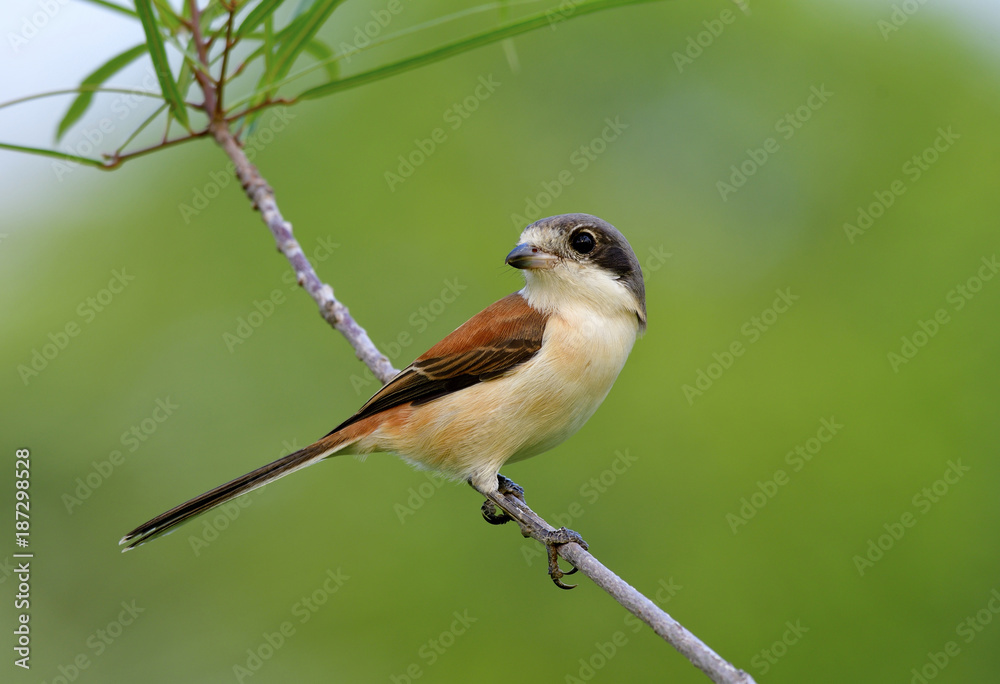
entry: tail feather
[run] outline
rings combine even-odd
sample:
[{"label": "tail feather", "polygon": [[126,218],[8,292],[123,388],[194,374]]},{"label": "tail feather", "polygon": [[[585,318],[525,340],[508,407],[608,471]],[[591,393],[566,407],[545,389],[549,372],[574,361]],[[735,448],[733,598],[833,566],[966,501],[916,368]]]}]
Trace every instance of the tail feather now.
[{"label": "tail feather", "polygon": [[302,468],[312,465],[349,444],[341,435],[332,434],[313,444],[224,484],[173,508],[141,525],[124,536],[118,544],[127,546],[122,551],[128,551],[156,538],[169,533],[182,524],[211,509]]}]

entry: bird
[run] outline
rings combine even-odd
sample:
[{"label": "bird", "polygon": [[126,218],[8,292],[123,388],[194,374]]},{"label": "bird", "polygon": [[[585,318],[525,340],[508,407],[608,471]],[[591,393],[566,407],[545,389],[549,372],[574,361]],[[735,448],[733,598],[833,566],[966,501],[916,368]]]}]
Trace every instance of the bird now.
[{"label": "bird", "polygon": [[[476,314],[394,376],[354,414],[316,442],[175,507],[135,528],[120,540],[125,552],[170,532],[189,519],[280,478],[336,455],[392,452],[411,464],[467,482],[487,499],[481,510],[487,521],[497,525],[513,519],[503,497],[523,500],[523,489],[499,473],[501,467],[546,452],[576,433],[596,411],[612,388],[646,322],[645,289],[640,263],[626,238],[611,224],[590,214],[574,213],[540,219],[525,228],[504,263],[524,272],[525,286]],[[556,546],[573,540],[587,547],[578,533],[563,528],[551,532],[545,542],[549,551],[550,575],[559,587],[562,574],[556,562]]]}]

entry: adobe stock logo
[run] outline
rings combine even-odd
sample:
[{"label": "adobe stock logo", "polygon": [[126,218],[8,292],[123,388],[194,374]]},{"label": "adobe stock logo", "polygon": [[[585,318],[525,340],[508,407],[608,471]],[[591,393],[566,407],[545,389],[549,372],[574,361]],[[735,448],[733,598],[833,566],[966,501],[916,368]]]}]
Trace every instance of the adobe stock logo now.
[{"label": "adobe stock logo", "polygon": [[[943,328],[953,320],[947,308],[938,308],[929,318],[916,320],[917,329],[908,335],[900,336],[901,344],[898,351],[892,350],[887,353],[887,359],[894,373],[899,373],[900,367],[910,362]],[[1000,265],[995,254],[990,257],[982,257],[975,273],[966,279],[964,283],[959,283],[945,295],[945,301],[951,305],[952,312],[962,311],[966,306],[1000,270]]]},{"label": "adobe stock logo", "polygon": [[[630,643],[630,636],[643,631],[644,624],[641,620],[630,613],[626,613],[622,624],[624,628],[617,630],[610,634],[607,641],[597,641],[588,656],[579,658],[573,666],[574,670],[566,673],[563,679],[564,684],[584,684],[592,681],[601,670],[605,668],[616,655],[622,652],[624,647]],[[672,576],[668,579],[660,579],[658,583],[659,587],[653,597],[655,603],[662,608],[674,598],[684,587],[675,583]]]},{"label": "adobe stock logo", "polygon": [[[286,619],[278,625],[274,631],[261,633],[262,640],[245,651],[247,657],[241,662],[235,663],[232,667],[232,672],[238,684],[243,684],[256,675],[299,630],[291,619]],[[303,595],[290,608],[291,616],[296,618],[299,625],[307,623],[351,578],[338,569],[327,569],[322,584],[308,595]]]},{"label": "adobe stock logo", "polygon": [[[624,476],[640,458],[631,454],[629,447],[622,450],[615,450],[614,457],[602,471],[591,477],[578,488],[578,495],[588,504],[593,505],[618,482],[620,477]],[[568,527],[586,513],[586,507],[578,500],[573,500],[563,512],[556,514],[551,518],[556,525]],[[540,545],[533,542],[522,545],[521,552],[526,564],[530,566],[537,559],[547,559],[547,554]]]},{"label": "adobe stock logo", "polygon": [[[908,530],[916,526],[920,519],[911,511],[905,511],[895,519],[881,525],[886,532],[868,540],[863,555],[855,554],[852,559],[859,576],[863,576],[899,542],[904,538]],[[927,515],[935,505],[941,501],[964,477],[972,468],[964,465],[961,458],[947,461],[945,469],[941,477],[919,491],[912,497],[911,504],[922,515]]]},{"label": "adobe stock logo", "polygon": [[395,16],[403,12],[405,7],[400,0],[388,0],[384,9],[376,10],[372,9],[369,13],[373,20],[366,23],[362,26],[355,26],[353,40],[349,43],[343,41],[339,44],[338,48],[346,64],[350,64],[354,56],[372,44],[392,22]]},{"label": "adobe stock logo", "polygon": [[127,627],[131,626],[146,609],[137,605],[136,599],[120,602],[121,609],[118,613],[117,618],[106,623],[100,628],[91,633],[84,642],[87,650],[79,651],[65,663],[58,665],[57,669],[58,674],[42,681],[42,684],[69,684],[76,681],[88,668],[95,664],[97,658],[104,654],[123,634]]},{"label": "adobe stock logo", "polygon": [[[449,131],[440,126],[431,130],[427,137],[414,139],[414,146],[408,153],[398,155],[398,164],[394,172],[387,169],[383,175],[389,189],[392,193],[414,174],[417,168],[423,165],[449,138]],[[452,132],[457,131],[502,84],[494,79],[493,74],[486,76],[479,76],[477,84],[469,95],[459,102],[455,102],[442,113],[442,120]]]},{"label": "adobe stock logo", "polygon": [[40,0],[37,4],[39,10],[28,16],[23,16],[19,33],[8,31],[7,38],[12,49],[15,54],[24,46],[38,35],[60,11],[62,7],[68,4],[70,0]]},{"label": "adobe stock logo", "polygon": [[[83,128],[75,127],[75,132],[65,138],[58,146],[61,151],[79,156],[88,157],[93,155],[103,148],[115,133],[122,122],[129,118],[138,109],[150,101],[147,93],[154,92],[159,88],[157,77],[151,66],[144,70],[141,80],[127,93],[118,93],[109,103],[108,110],[114,117],[106,116]],[[57,180],[64,181],[66,176],[83,167],[82,163],[61,159],[53,159],[50,163],[50,167]]]},{"label": "adobe stock logo", "polygon": [[[408,323],[419,335],[425,332],[433,322],[441,316],[448,306],[454,303],[467,286],[459,283],[456,277],[442,281],[444,285],[439,296],[431,300],[426,305],[421,306],[408,317]],[[378,346],[393,363],[403,352],[418,339],[408,330],[404,330],[388,342],[382,342]],[[361,395],[363,389],[367,387],[371,390],[376,390],[383,385],[365,365],[360,374],[355,373],[350,376],[350,382],[357,395]]]},{"label": "adobe stock logo", "polygon": [[411,684],[422,677],[427,672],[427,668],[434,665],[446,652],[454,646],[460,637],[468,632],[470,627],[480,619],[470,615],[467,608],[460,612],[456,610],[451,614],[454,618],[449,627],[425,642],[417,650],[418,660],[411,662],[401,674],[390,674],[389,679],[392,684]]},{"label": "adobe stock logo", "polygon": [[777,296],[771,306],[766,308],[758,315],[753,316],[740,327],[740,332],[746,340],[746,344],[739,339],[733,340],[721,353],[717,352],[712,354],[713,361],[704,368],[697,368],[694,384],[682,384],[681,389],[689,406],[693,406],[695,399],[703,395],[735,364],[737,359],[745,354],[749,346],[755,343],[776,324],[780,316],[786,313],[800,296],[791,293],[790,287],[775,290]]},{"label": "adobe stock logo", "polygon": [[[737,192],[782,149],[781,144],[776,137],[767,137],[758,148],[746,148],[746,158],[738,164],[731,165],[728,183],[724,180],[717,181],[716,186],[723,201],[728,202],[729,197]],[[790,141],[801,128],[833,97],[834,93],[827,90],[824,83],[819,86],[812,86],[809,94],[803,104],[785,114],[775,122],[774,129],[785,141]]]},{"label": "adobe stock logo", "polygon": [[620,116],[606,117],[603,122],[605,124],[600,133],[574,150],[568,157],[569,166],[564,168],[548,181],[539,182],[542,191],[534,195],[527,195],[524,199],[524,214],[512,213],[510,217],[515,230],[519,231],[525,226],[546,215],[547,210],[566,188],[574,183],[579,177],[572,172],[574,168],[579,175],[584,172],[605,153],[611,143],[619,139],[622,134],[631,125],[621,121]]},{"label": "adobe stock logo", "polygon": [[784,625],[786,628],[781,637],[777,639],[768,647],[760,650],[751,660],[751,665],[758,670],[761,676],[766,675],[777,662],[787,654],[790,648],[798,643],[805,634],[811,629],[803,625],[801,619],[793,621],[786,621]]},{"label": "adobe stock logo", "polygon": [[[126,455],[123,450],[113,449],[105,460],[92,460],[90,470],[84,475],[76,478],[74,482],[76,487],[63,493],[61,499],[68,513],[71,514],[87,500],[113,475],[115,471],[126,463]],[[132,425],[121,433],[119,441],[123,447],[127,447],[129,455],[133,454],[159,430],[161,426],[181,407],[168,397],[155,399],[155,406],[144,419]]]},{"label": "adobe stock logo", "polygon": [[903,0],[903,3],[896,3],[891,6],[893,10],[888,19],[880,19],[875,23],[884,41],[888,41],[890,36],[901,29],[909,20],[912,16],[916,14],[928,0]]},{"label": "adobe stock logo", "polygon": [[685,47],[683,52],[677,51],[673,52],[672,57],[675,65],[679,73],[683,73],[685,67],[692,64],[703,54],[705,50],[711,47],[724,32],[726,27],[734,23],[738,15],[729,8],[722,10],[718,18],[703,21],[704,30],[692,36],[688,36]]},{"label": "adobe stock logo", "polygon": [[[955,632],[966,644],[970,644],[982,633],[987,630],[997,615],[1000,615],[1000,591],[993,587],[985,605],[974,613],[965,617],[955,628]],[[962,652],[962,648],[957,641],[951,640],[944,644],[941,651],[927,653],[927,658],[920,668],[911,668],[910,672],[913,676],[909,684],[928,684],[933,680]]]},{"label": "adobe stock logo", "polygon": [[[757,479],[755,490],[748,496],[741,497],[738,502],[740,505],[736,513],[730,512],[726,514],[725,519],[734,535],[763,509],[775,497],[779,494],[780,489],[791,482],[789,474],[785,469],[777,469],[770,478],[763,481]],[[784,460],[791,468],[793,474],[799,472],[815,457],[819,455],[825,444],[829,443],[843,428],[843,424],[838,423],[832,415],[829,419],[821,418],[819,426],[814,435],[794,447],[786,453]]]},{"label": "adobe stock logo", "polygon": [[52,363],[68,346],[72,338],[79,336],[125,289],[136,278],[123,269],[113,269],[106,287],[99,290],[93,295],[86,298],[77,305],[75,311],[82,321],[83,325],[73,320],[68,321],[63,327],[47,334],[49,341],[31,350],[30,359],[25,363],[19,364],[16,369],[22,382],[26,386]]},{"label": "adobe stock logo", "polygon": [[[234,162],[229,161],[223,169],[208,172],[208,181],[201,185],[192,187],[190,191],[190,204],[181,201],[177,206],[180,216],[188,226],[192,220],[206,210],[212,201],[221,195],[223,189],[236,179],[236,168]],[[276,138],[277,134],[285,130],[290,120],[294,119],[296,115],[289,111],[287,107],[277,107],[266,125],[261,126],[241,144],[247,159],[252,162],[259,153]]]},{"label": "adobe stock logo", "polygon": [[849,244],[855,244],[856,238],[862,236],[882,218],[895,203],[895,201],[907,192],[909,186],[918,182],[928,170],[941,159],[943,155],[951,149],[955,142],[961,138],[961,134],[955,133],[952,125],[937,128],[937,135],[932,143],[903,163],[899,172],[907,179],[898,177],[889,182],[884,189],[875,190],[871,194],[874,201],[857,206],[854,223],[844,221],[843,228]]}]

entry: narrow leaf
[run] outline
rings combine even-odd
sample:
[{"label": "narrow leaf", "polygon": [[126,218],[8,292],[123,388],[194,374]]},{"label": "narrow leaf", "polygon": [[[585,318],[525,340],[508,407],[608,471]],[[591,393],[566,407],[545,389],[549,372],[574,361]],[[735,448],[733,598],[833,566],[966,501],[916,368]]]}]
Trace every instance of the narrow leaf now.
[{"label": "narrow leaf", "polygon": [[[465,18],[486,12],[492,12],[497,8],[496,4],[488,4],[462,10],[411,26],[389,35],[375,38],[363,50],[372,49],[404,38],[408,36],[421,33]],[[284,86],[325,66],[317,63],[299,70],[289,77],[272,83],[271,88]],[[257,90],[249,96],[237,102],[236,105],[252,102],[256,104],[264,100],[260,95],[261,91]],[[266,23],[264,34],[256,32],[251,35],[264,42],[269,51],[272,41],[270,41]],[[349,48],[347,52],[334,55],[337,61],[360,50]],[[264,48],[260,48],[245,61],[251,61]],[[536,2],[538,0],[520,0],[521,4]],[[268,50],[265,61],[269,60],[271,54]],[[512,42],[511,38],[504,42]],[[265,71],[269,68],[265,64]]]},{"label": "narrow leaf", "polygon": [[255,29],[281,5],[283,0],[262,0],[246,17],[240,25],[235,34],[236,38],[244,38]]},{"label": "narrow leaf", "polygon": [[160,19],[172,35],[176,35],[179,29],[182,25],[181,19],[166,0],[153,0],[153,4],[156,6]]},{"label": "narrow leaf", "polygon": [[[517,74],[520,70],[520,63],[516,47],[512,38],[503,39],[502,47],[510,69],[512,73]],[[501,0],[500,15],[501,21],[506,22],[510,14],[510,6],[507,0]]]},{"label": "narrow leaf", "polygon": [[[220,2],[210,2],[201,13],[201,26],[203,35],[210,33],[212,22],[219,17],[226,15],[228,11],[224,5]],[[186,7],[190,5],[185,3]]]},{"label": "narrow leaf", "polygon": [[83,91],[92,92],[113,93],[145,97],[158,100],[164,100],[163,96],[159,93],[141,91],[133,88],[129,89],[124,88],[102,87],[87,87],[80,86],[73,88],[47,91],[17,98],[0,103],[0,109],[15,106],[26,102],[58,96],[71,94],[76,95]]},{"label": "narrow leaf", "polygon": [[143,26],[151,59],[164,97],[170,105],[171,112],[185,128],[189,128],[186,106],[171,73],[163,41],[150,0],[135,0],[136,9]]},{"label": "narrow leaf", "polygon": [[181,66],[177,81],[179,94],[180,92],[183,98],[189,91],[194,79],[194,70],[189,62],[186,58]]},{"label": "narrow leaf", "polygon": [[334,58],[332,49],[320,40],[314,39],[306,45],[305,51],[323,65],[329,78],[334,79],[338,78],[339,74],[339,67],[337,62]]},{"label": "narrow leaf", "polygon": [[124,14],[133,18],[137,18],[137,13],[129,8],[118,5],[108,1],[109,0],[83,0],[110,10]]},{"label": "narrow leaf", "polygon": [[[264,60],[264,75],[270,70],[273,56],[275,41],[274,23],[273,16],[268,16],[264,22],[264,33],[262,45],[245,60],[249,62],[263,54]],[[239,129],[245,129],[249,134],[255,129],[257,118],[263,111],[259,110],[239,119]],[[264,93],[256,93],[250,97],[249,101],[256,103],[263,101]]]},{"label": "narrow leaf", "polygon": [[289,26],[290,32],[280,37],[280,43],[268,74],[269,82],[281,79],[286,75],[297,58],[313,38],[318,30],[326,21],[335,8],[345,0],[318,0],[311,8]]},{"label": "narrow leaf", "polygon": [[[272,97],[277,89],[274,84],[285,78],[298,57],[306,48],[317,32],[333,11],[343,0],[317,0],[310,5],[303,3],[298,8],[304,11],[275,36],[273,42],[276,47],[273,52],[266,52],[267,67],[258,82],[255,95],[251,101],[251,107],[257,106]],[[252,125],[259,114],[255,113],[248,118],[248,124]],[[269,22],[274,18],[268,17]]]},{"label": "narrow leaf", "polygon": [[296,99],[314,99],[372,82],[400,73],[443,60],[450,57],[527,32],[550,25],[555,21],[563,21],[610,8],[655,2],[660,0],[585,0],[574,5],[571,13],[564,16],[549,10],[532,15],[522,19],[454,42],[402,60],[309,89],[298,95]]},{"label": "narrow leaf", "polygon": [[292,13],[291,20],[295,20],[296,19],[308,10],[315,4],[316,0],[300,0],[295,8]]},{"label": "narrow leaf", "polygon": [[20,152],[55,158],[101,168],[108,168],[107,164],[101,160],[93,159],[49,149],[29,147],[4,143],[0,142],[0,149],[3,149]]},{"label": "narrow leaf", "polygon": [[[81,88],[97,87],[147,51],[147,46],[143,43],[128,50],[114,57],[86,77],[81,84]],[[67,130],[81,118],[88,108],[95,94],[93,90],[84,90],[74,100],[58,126],[56,140],[60,140]]]},{"label": "narrow leaf", "polygon": [[161,114],[168,108],[168,104],[165,103],[159,107],[135,129],[116,151],[116,154],[120,155],[124,149],[126,147]]},{"label": "narrow leaf", "polygon": [[263,43],[265,63],[265,73],[271,69],[272,58],[274,53],[275,41],[274,21],[272,16],[268,16],[264,23],[264,36]]}]

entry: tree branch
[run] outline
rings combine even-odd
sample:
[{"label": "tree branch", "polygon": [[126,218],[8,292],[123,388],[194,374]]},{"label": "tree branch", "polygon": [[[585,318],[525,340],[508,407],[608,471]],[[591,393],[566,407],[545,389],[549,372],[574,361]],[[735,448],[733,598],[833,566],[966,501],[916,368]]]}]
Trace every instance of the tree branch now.
[{"label": "tree branch", "polygon": [[[626,609],[645,623],[717,684],[755,684],[753,678],[747,673],[733,666],[648,598],[608,568],[579,544],[572,542],[555,547],[558,553]],[[519,524],[523,536],[532,538],[544,545],[548,534],[556,529],[539,516],[521,499],[494,492],[485,495]]]},{"label": "tree branch", "polygon": [[291,224],[284,220],[277,205],[273,191],[256,168],[247,158],[238,141],[224,121],[215,121],[210,127],[213,136],[235,165],[236,174],[253,205],[259,211],[264,222],[273,234],[279,250],[284,254],[294,269],[298,282],[316,302],[324,319],[347,339],[358,357],[383,384],[387,382],[398,373],[386,356],[379,351],[366,332],[351,316],[347,307],[335,298],[332,288],[320,280],[293,234]]},{"label": "tree branch", "polygon": [[[210,63],[206,44],[202,37],[200,28],[201,16],[197,0],[188,0],[191,14],[191,20],[192,42],[196,49],[199,60],[205,71],[198,67],[198,65],[193,65],[192,70],[193,74],[204,94],[203,108],[210,120],[215,118],[218,113],[220,92],[215,83],[208,73]],[[229,47],[227,44],[226,52],[228,56]]]}]

